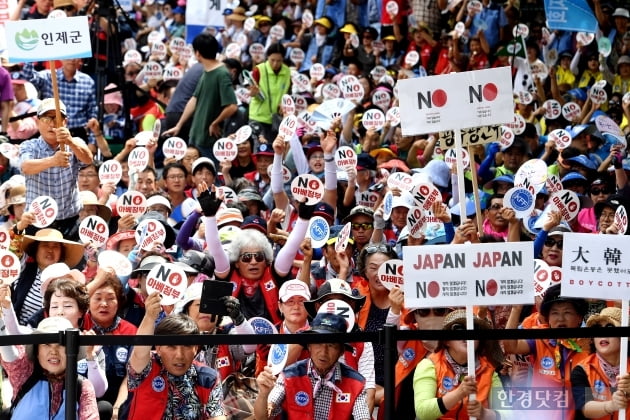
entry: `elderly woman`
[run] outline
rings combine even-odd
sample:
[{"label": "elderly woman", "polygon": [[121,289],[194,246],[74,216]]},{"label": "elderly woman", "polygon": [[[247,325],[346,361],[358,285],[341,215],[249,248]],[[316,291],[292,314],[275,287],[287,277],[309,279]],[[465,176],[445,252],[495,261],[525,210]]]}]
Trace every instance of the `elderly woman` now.
[{"label": "elderly woman", "polygon": [[600,337],[605,335],[607,327],[619,327],[621,323],[621,309],[614,307],[606,307],[598,314],[590,316],[587,322],[587,327],[593,329],[593,336],[591,347],[591,354],[574,368],[571,373],[572,390],[576,411],[581,413],[584,418],[598,418],[605,419],[618,418],[617,410],[627,409],[628,401],[626,396],[630,389],[630,375],[626,373],[623,377],[620,377],[620,337]]},{"label": "elderly woman", "polygon": [[[279,252],[274,261],[271,245],[265,236],[257,230],[251,229],[244,230],[231,241],[227,254],[222,247],[219,241],[215,240],[208,241],[208,249],[215,261],[215,277],[219,280],[229,280],[235,284],[233,295],[239,299],[242,310],[246,318],[257,317],[263,317],[277,324],[281,321],[278,311],[278,287],[288,279],[292,265],[301,242],[304,238],[308,224],[315,207],[299,204],[299,217],[284,246]],[[216,214],[222,201],[217,199],[215,191],[208,192],[206,185],[200,185],[199,190],[203,191],[198,198],[205,217],[206,233],[206,238],[218,238]]]},{"label": "elderly woman", "polygon": [[[414,374],[415,410],[417,418],[426,419],[443,419],[464,418],[463,414],[483,420],[500,418],[496,410],[492,409],[492,390],[502,390],[502,383],[495,369],[502,364],[502,352],[497,340],[483,341],[475,340],[475,376],[469,374],[467,363],[467,340],[450,340],[439,343],[435,353],[424,359],[418,365]],[[466,330],[466,315],[464,310],[456,310],[447,315],[442,330]],[[490,329],[489,323],[475,316],[474,321],[475,329]],[[476,400],[469,400],[469,394],[476,393]]]},{"label": "elderly woman", "polygon": [[41,309],[43,298],[41,288],[42,282],[40,277],[43,270],[51,264],[63,262],[70,267],[75,267],[83,259],[84,245],[64,239],[62,233],[54,229],[42,229],[33,236],[25,235],[22,242],[22,249],[28,256],[19,278],[12,285],[13,305],[20,324],[25,325],[30,317]]},{"label": "elderly woman", "polygon": [[[13,388],[12,411],[12,419],[21,419],[46,418],[57,420],[65,418],[65,387],[66,355],[65,348],[56,342],[44,344],[23,346],[0,346],[0,353],[2,360],[2,367],[7,371],[10,382]],[[76,418],[80,420],[95,420],[99,418],[93,385],[87,380],[79,380],[80,394],[77,399]],[[53,334],[73,327],[70,321],[61,317],[51,317],[43,320],[38,326],[34,333],[45,334]],[[78,359],[85,358],[84,351],[80,350]],[[3,326],[0,330],[0,335],[7,334],[2,321]]]}]

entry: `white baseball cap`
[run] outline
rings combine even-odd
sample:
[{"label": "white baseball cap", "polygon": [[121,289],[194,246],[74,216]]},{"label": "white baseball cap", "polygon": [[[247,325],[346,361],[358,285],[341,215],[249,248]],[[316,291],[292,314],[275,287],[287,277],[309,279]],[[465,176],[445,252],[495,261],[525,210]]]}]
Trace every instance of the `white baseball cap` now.
[{"label": "white baseball cap", "polygon": [[312,299],[308,285],[300,280],[294,279],[283,283],[279,291],[279,297],[280,301],[285,302],[289,299],[294,296],[301,296],[308,300]]}]

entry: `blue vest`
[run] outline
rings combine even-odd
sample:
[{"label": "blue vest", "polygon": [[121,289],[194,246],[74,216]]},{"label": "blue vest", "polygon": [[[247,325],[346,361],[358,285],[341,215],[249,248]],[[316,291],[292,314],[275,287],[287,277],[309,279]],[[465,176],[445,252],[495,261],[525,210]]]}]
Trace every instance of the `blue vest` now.
[{"label": "blue vest", "polygon": [[[50,395],[49,382],[40,379],[23,397],[13,411],[11,418],[15,420],[25,419],[26,420],[31,420],[35,418],[48,418],[51,420],[65,420],[65,412],[66,390],[63,391],[63,400],[58,412],[51,416],[50,409]],[[77,402],[77,411],[76,418],[79,419],[78,406]]]}]

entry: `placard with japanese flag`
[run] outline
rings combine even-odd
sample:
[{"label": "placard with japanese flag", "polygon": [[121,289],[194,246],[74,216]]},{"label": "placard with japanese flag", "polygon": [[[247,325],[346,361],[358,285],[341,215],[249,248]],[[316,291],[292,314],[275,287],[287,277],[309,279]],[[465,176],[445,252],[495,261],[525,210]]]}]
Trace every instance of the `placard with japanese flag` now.
[{"label": "placard with japanese flag", "polygon": [[490,69],[418,78],[398,80],[399,107],[401,111],[401,123],[403,135],[414,135],[448,130],[507,123],[513,121],[513,111],[514,107],[511,74],[509,66]]},{"label": "placard with japanese flag", "polygon": [[465,302],[468,305],[487,305],[534,304],[534,289],[532,279],[534,267],[533,242],[506,242],[500,243],[450,245],[428,245],[403,247],[403,262],[405,307],[445,307],[461,305]]},{"label": "placard with japanese flag", "polygon": [[617,300],[628,295],[630,288],[630,236],[602,234],[598,235],[579,233],[564,233],[563,238],[563,257],[561,291],[562,296],[578,297],[611,300]]}]

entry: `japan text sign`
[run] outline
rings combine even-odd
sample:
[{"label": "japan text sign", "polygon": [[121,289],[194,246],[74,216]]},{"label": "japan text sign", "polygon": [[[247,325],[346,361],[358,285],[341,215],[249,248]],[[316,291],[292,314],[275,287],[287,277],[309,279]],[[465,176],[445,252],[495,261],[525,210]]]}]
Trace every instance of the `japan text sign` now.
[{"label": "japan text sign", "polygon": [[513,120],[513,101],[511,75],[509,67],[498,68],[436,76],[399,80],[398,85],[403,135],[412,135],[487,125],[504,124]]},{"label": "japan text sign", "polygon": [[612,235],[596,235],[580,233],[564,233],[563,238],[563,257],[561,291],[561,296],[580,297],[585,297],[597,299],[617,300],[622,296],[627,296],[630,285],[629,277],[630,271],[630,236]]},{"label": "japan text sign", "polygon": [[534,304],[534,289],[532,281],[533,266],[533,246],[531,242],[516,242],[514,243],[498,243],[474,245],[469,244],[442,246],[409,246],[403,248],[405,307],[447,307],[460,305],[464,302],[469,305],[521,304]]},{"label": "japan text sign", "polygon": [[66,18],[52,19],[40,19],[13,21],[5,23],[8,56],[11,63],[40,61],[58,59],[66,59],[86,57],[91,57],[92,53],[88,20],[86,15]]}]

